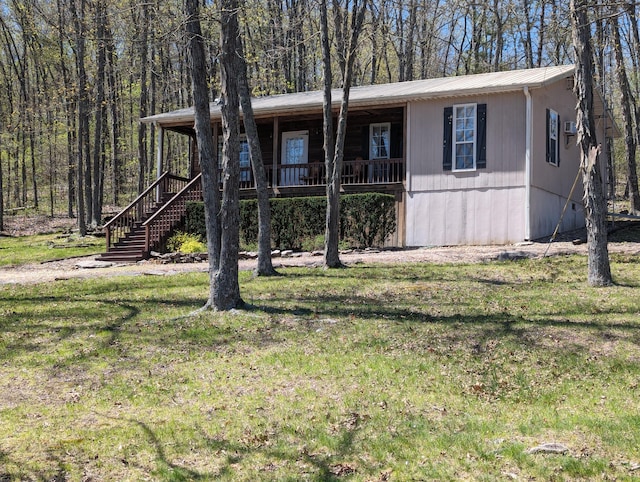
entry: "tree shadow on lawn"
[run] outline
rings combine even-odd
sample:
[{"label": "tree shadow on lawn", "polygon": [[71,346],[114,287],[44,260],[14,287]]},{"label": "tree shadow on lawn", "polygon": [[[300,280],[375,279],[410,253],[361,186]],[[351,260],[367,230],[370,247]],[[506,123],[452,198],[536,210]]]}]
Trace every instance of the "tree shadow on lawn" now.
[{"label": "tree shadow on lawn", "polygon": [[[22,463],[18,463],[11,458],[6,452],[0,451],[0,482],[9,482],[17,480],[24,480],[46,482],[63,482],[68,480],[67,473],[62,459],[55,454],[49,451],[48,456],[51,462],[55,462],[55,469],[51,472],[46,469],[35,469],[31,470]],[[20,472],[12,473],[8,470],[11,466],[18,467]],[[22,478],[18,479],[18,475]]]},{"label": "tree shadow on lawn", "polygon": [[[364,420],[358,413],[352,413],[335,436],[337,442],[332,453],[310,453],[306,447],[306,440],[313,440],[313,435],[309,434],[300,440],[299,446],[290,446],[289,450],[273,448],[270,445],[278,445],[278,434],[270,433],[268,439],[259,436],[246,441],[234,441],[207,435],[204,429],[200,428],[199,433],[206,446],[216,454],[223,454],[224,461],[215,473],[206,473],[172,462],[167,456],[163,443],[151,427],[146,423],[136,420],[128,420],[140,428],[149,442],[154,447],[156,462],[159,468],[167,468],[173,472],[172,476],[186,477],[190,480],[207,480],[234,476],[234,466],[247,457],[258,456],[264,457],[265,463],[260,472],[276,470],[278,462],[294,464],[303,463],[316,469],[311,480],[326,481],[339,481],[342,477],[356,473],[360,469],[364,469],[367,473],[371,473],[372,467],[364,467],[360,460],[357,468],[348,458],[354,454],[354,442]],[[180,442],[174,442],[164,445],[179,446]]]},{"label": "tree shadow on lawn", "polygon": [[[566,313],[538,314],[533,318],[506,312],[472,315],[459,314],[445,315],[433,315],[421,312],[416,309],[395,306],[391,303],[370,306],[370,299],[351,296],[338,296],[324,297],[320,295],[310,298],[314,301],[305,300],[305,304],[323,304],[323,309],[314,309],[303,306],[288,308],[281,308],[270,305],[249,305],[246,310],[262,312],[272,315],[298,317],[301,326],[305,326],[311,332],[316,331],[321,320],[348,320],[354,318],[373,322],[383,320],[396,324],[406,330],[414,326],[423,327],[427,325],[448,327],[439,339],[460,345],[478,346],[491,340],[510,340],[516,345],[520,345],[530,349],[539,348],[551,351],[557,350],[563,352],[573,350],[577,353],[594,348],[587,344],[581,344],[576,340],[569,346],[563,343],[554,349],[541,336],[541,332],[548,328],[565,329],[588,335],[588,343],[609,342],[625,339],[640,347],[640,333],[637,323],[598,321],[583,321],[585,314],[578,309]],[[619,310],[614,314],[628,316],[630,320],[637,318],[637,309],[628,306],[625,310]],[[414,334],[406,333],[416,338],[413,342],[423,342],[426,347],[432,347],[435,341],[431,339],[421,339]],[[276,324],[276,329],[287,330],[287,327]],[[275,303],[288,301],[271,299]],[[577,318],[581,321],[571,321]]]},{"label": "tree shadow on lawn", "polygon": [[[39,314],[31,314],[24,318],[12,316],[4,317],[0,322],[0,331],[6,335],[12,334],[12,341],[8,342],[4,350],[0,350],[0,359],[6,360],[19,357],[24,354],[33,354],[50,350],[52,346],[66,342],[78,336],[82,336],[83,342],[83,348],[82,353],[73,353],[73,359],[59,362],[63,367],[68,363],[72,364],[91,357],[99,350],[113,345],[124,325],[139,316],[140,312],[139,308],[130,304],[120,303],[112,303],[105,312],[112,316],[105,316],[105,320],[99,320],[83,323],[71,323],[69,309],[52,310]],[[90,339],[93,345],[92,349],[87,350],[88,337],[98,332],[109,332],[109,337],[100,339],[101,343],[95,343],[96,338]],[[33,336],[38,336],[46,338],[33,342]],[[117,307],[119,315],[114,319],[113,312]],[[96,317],[96,313],[92,311],[92,317]],[[51,322],[59,319],[59,323]]]},{"label": "tree shadow on lawn", "polygon": [[[167,299],[158,294],[138,299],[132,296],[135,289],[129,288],[129,284],[116,281],[109,281],[100,285],[74,291],[73,285],[69,285],[69,290],[55,295],[24,295],[20,291],[8,296],[3,292],[0,299],[0,328],[0,333],[4,333],[6,342],[4,348],[0,344],[0,360],[14,359],[22,355],[48,351],[54,346],[78,338],[84,340],[82,350],[72,355],[67,361],[60,361],[61,366],[75,363],[92,357],[101,349],[112,347],[123,332],[137,328],[131,323],[148,313],[161,312],[164,306],[173,310],[192,309],[200,304],[187,298]],[[178,280],[173,280],[169,283],[176,288],[180,287]],[[108,332],[109,336],[94,337],[93,335]],[[140,286],[140,290],[148,290],[149,286]]]},{"label": "tree shadow on lawn", "polygon": [[[161,309],[166,302],[172,309],[191,308],[201,305],[192,299],[175,296],[169,301],[158,295],[142,300],[129,297],[112,301],[104,293],[113,293],[122,283],[112,281],[99,288],[90,296],[83,295],[75,299],[66,293],[55,296],[33,296],[25,298],[16,294],[14,302],[42,304],[43,300],[55,308],[29,314],[28,319],[9,313],[0,319],[0,331],[11,336],[4,349],[0,349],[0,359],[7,360],[28,353],[46,352],[54,345],[76,337],[87,338],[95,333],[107,331],[110,335],[93,339],[79,352],[60,358],[55,368],[71,367],[93,358],[100,350],[113,347],[123,334],[135,338],[139,346],[156,346],[175,351],[196,349],[217,350],[234,342],[261,347],[285,340],[291,325],[279,323],[279,319],[294,318],[295,323],[304,330],[315,331],[323,319],[344,320],[385,321],[406,327],[432,325],[450,326],[439,339],[460,344],[466,343],[474,346],[496,339],[511,339],[517,345],[551,348],[540,339],[540,330],[547,328],[563,328],[588,332],[592,341],[610,341],[622,338],[621,332],[628,334],[627,340],[640,346],[640,334],[635,323],[587,321],[584,309],[579,303],[572,304],[572,309],[561,313],[537,313],[531,319],[525,315],[499,311],[486,314],[432,314],[422,310],[409,299],[400,304],[392,298],[393,293],[374,293],[375,297],[346,293],[341,287],[328,294],[313,288],[301,293],[299,300],[293,301],[276,289],[268,300],[258,300],[238,312],[238,316],[264,313],[272,322],[247,330],[237,329],[228,324],[204,323],[192,327],[189,322],[153,318],[147,315]],[[70,302],[80,304],[94,304],[105,313],[102,318],[89,308],[86,322],[73,322],[78,316],[77,309],[65,305]],[[459,311],[465,302],[463,293],[456,299],[445,297],[432,302],[450,312]],[[318,272],[296,271],[286,275],[294,285],[297,279],[308,278],[310,287],[318,286]],[[631,304],[611,313],[631,319],[637,318],[637,308]],[[426,275],[420,278],[437,289],[437,284]],[[491,284],[497,281],[480,277],[474,281]],[[426,346],[434,346],[434,340],[418,340]],[[44,333],[44,339],[34,343],[33,337]],[[576,344],[573,348],[579,351],[589,348]],[[181,287],[177,279],[170,283],[176,288]],[[3,300],[11,307],[12,297]],[[464,310],[472,308],[470,298]],[[57,324],[46,323],[50,320],[61,320]],[[204,316],[219,316],[206,311]],[[419,300],[423,305],[430,300]],[[567,350],[566,345],[557,348]],[[601,317],[607,313],[597,313]]]}]

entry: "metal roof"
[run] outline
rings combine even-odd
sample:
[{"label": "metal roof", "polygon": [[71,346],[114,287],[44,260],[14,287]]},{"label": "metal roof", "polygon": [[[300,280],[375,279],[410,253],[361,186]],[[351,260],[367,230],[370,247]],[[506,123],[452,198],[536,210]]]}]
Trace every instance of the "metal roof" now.
[{"label": "metal roof", "polygon": [[[375,105],[396,104],[411,101],[448,97],[506,92],[520,90],[525,87],[538,88],[570,76],[574,73],[574,65],[561,66],[469,75],[354,87],[350,91],[349,105],[356,108]],[[263,116],[306,111],[317,111],[323,108],[323,91],[313,91],[253,98],[252,103],[255,116]],[[142,118],[142,123],[156,123],[160,125],[192,125],[194,120],[194,108],[183,109]],[[221,115],[220,106],[214,102],[210,104],[211,119],[218,119]],[[339,106],[342,90],[335,88],[332,92],[332,102],[334,107]]]}]

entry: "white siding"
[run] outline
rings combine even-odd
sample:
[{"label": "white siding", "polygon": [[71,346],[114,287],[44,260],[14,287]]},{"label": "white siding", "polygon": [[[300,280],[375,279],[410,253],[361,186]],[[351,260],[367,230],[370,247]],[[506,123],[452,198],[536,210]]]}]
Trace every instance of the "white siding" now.
[{"label": "white siding", "polygon": [[[411,103],[408,113],[411,137],[408,141],[407,175],[411,177],[406,209],[407,246],[478,244],[501,244],[524,240],[524,220],[525,98],[522,92],[497,95],[489,95]],[[443,149],[443,118],[444,108],[458,103],[487,103],[487,168],[469,172],[444,171],[442,167]]]},{"label": "white siding", "polygon": [[[551,236],[560,219],[562,211],[571,192],[572,186],[579,173],[580,155],[576,142],[576,136],[566,136],[562,125],[566,121],[575,121],[575,99],[571,92],[569,84],[565,81],[560,81],[532,92],[534,125],[533,134],[531,215],[531,239]],[[561,120],[560,143],[560,166],[555,166],[546,162],[546,109],[552,109],[558,112]],[[585,223],[582,201],[582,180],[580,175],[558,232],[567,231],[583,227]],[[603,132],[599,129],[598,140],[602,141]]]},{"label": "white siding", "polygon": [[[535,188],[532,188],[532,197],[535,201],[532,205],[532,225],[531,234],[533,239],[550,237],[555,229],[567,200],[566,196],[562,196]],[[560,227],[559,232],[569,231],[580,228],[585,227],[585,222],[583,206],[580,202],[571,200],[568,205]]]},{"label": "white siding", "polygon": [[413,193],[407,197],[407,234],[406,245],[411,246],[426,246],[498,244],[505,244],[524,240],[524,226],[522,218],[522,209],[525,193],[524,188],[503,188],[505,189],[448,191]]}]

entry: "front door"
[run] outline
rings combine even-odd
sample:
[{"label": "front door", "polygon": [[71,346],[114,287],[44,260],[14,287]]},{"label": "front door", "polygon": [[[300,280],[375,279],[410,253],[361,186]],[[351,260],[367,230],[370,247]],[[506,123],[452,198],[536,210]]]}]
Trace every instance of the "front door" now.
[{"label": "front door", "polygon": [[280,186],[291,186],[303,184],[304,179],[307,175],[308,168],[305,166],[308,162],[308,142],[309,138],[308,131],[292,131],[282,133],[282,149],[280,177]]}]

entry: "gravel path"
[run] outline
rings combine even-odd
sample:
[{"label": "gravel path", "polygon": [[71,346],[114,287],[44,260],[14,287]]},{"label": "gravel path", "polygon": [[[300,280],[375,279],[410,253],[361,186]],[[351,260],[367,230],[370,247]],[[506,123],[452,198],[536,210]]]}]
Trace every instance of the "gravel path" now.
[{"label": "gravel path", "polygon": [[[586,254],[586,244],[575,245],[570,241],[562,240],[551,244],[536,242],[502,246],[468,246],[440,247],[374,251],[361,251],[341,254],[341,259],[347,266],[362,263],[389,263],[412,262],[448,263],[475,263],[503,259],[518,259],[526,257],[542,257],[547,250],[547,256],[555,256],[569,254]],[[132,264],[115,264],[109,267],[95,268],[77,267],[84,262],[94,260],[93,256],[85,258],[79,258],[8,268],[0,268],[0,284],[30,284],[70,279],[83,279],[96,277],[154,275],[161,276],[187,272],[206,272],[208,268],[207,262],[178,264],[178,263],[167,264],[151,261]],[[273,263],[275,268],[298,266],[317,267],[322,266],[322,256],[313,256],[309,253],[303,253],[290,258],[274,258]],[[609,244],[610,253],[640,254],[640,243],[622,242]],[[240,270],[253,270],[256,264],[256,260],[240,260]]]}]

